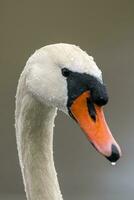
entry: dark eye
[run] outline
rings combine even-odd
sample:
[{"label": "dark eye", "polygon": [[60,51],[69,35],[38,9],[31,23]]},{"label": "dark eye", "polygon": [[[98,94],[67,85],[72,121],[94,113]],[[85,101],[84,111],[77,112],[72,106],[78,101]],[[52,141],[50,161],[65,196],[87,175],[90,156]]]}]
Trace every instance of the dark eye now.
[{"label": "dark eye", "polygon": [[68,77],[70,75],[70,71],[66,68],[63,68],[62,71],[62,75],[66,77]]}]

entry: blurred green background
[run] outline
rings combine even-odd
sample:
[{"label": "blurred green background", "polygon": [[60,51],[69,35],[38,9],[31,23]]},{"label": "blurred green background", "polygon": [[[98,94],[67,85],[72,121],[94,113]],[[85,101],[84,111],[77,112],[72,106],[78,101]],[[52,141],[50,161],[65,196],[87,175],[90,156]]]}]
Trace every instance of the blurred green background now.
[{"label": "blurred green background", "polygon": [[121,146],[123,152],[123,156],[115,167],[111,166],[106,159],[99,155],[92,147],[86,139],[84,135],[74,122],[62,113],[57,116],[56,122],[54,142],[55,160],[62,192],[65,200],[90,200],[132,200],[134,193],[134,133],[133,129],[134,123],[134,99],[134,27],[134,0],[128,0],[68,0],[0,0],[0,109],[1,113],[0,118],[0,156],[1,160],[0,165],[0,200],[25,200],[25,197],[16,148],[14,124],[14,105],[17,82],[20,74],[29,56],[37,49],[48,44],[63,42],[77,44],[95,58],[96,62],[103,72],[103,76],[109,92],[110,99],[109,103],[105,109],[106,117],[113,134]]}]

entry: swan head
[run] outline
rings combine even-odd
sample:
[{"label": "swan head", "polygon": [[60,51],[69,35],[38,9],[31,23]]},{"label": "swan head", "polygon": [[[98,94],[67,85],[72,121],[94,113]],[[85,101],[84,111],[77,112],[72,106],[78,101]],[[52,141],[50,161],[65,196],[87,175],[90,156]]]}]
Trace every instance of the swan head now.
[{"label": "swan head", "polygon": [[93,58],[84,51],[78,47],[74,45],[66,44],[55,44],[46,46],[36,51],[29,59],[27,63],[27,76],[26,83],[29,91],[40,101],[44,104],[52,107],[56,107],[64,112],[77,122],[93,146],[111,162],[115,162],[119,159],[121,155],[121,151],[119,146],[113,137],[106,123],[103,112],[103,107],[108,101],[108,96],[107,91],[102,79],[102,75],[101,71],[97,66]]}]

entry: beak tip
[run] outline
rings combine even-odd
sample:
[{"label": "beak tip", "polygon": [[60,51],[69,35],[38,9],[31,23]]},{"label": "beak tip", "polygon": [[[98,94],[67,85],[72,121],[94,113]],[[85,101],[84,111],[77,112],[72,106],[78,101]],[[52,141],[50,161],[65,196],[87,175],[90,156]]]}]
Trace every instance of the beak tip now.
[{"label": "beak tip", "polygon": [[112,151],[110,152],[112,152],[110,156],[106,156],[107,159],[112,163],[114,163],[118,161],[121,156],[121,152],[120,149],[118,149],[113,143],[112,146]]}]

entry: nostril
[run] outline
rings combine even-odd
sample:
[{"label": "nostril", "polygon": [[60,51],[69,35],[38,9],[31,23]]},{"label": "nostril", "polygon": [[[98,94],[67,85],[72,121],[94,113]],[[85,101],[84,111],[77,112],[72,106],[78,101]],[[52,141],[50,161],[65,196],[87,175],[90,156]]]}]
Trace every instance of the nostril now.
[{"label": "nostril", "polygon": [[112,151],[111,155],[112,156],[106,157],[110,162],[115,162],[120,158],[120,154],[117,148],[113,143],[112,146]]}]

